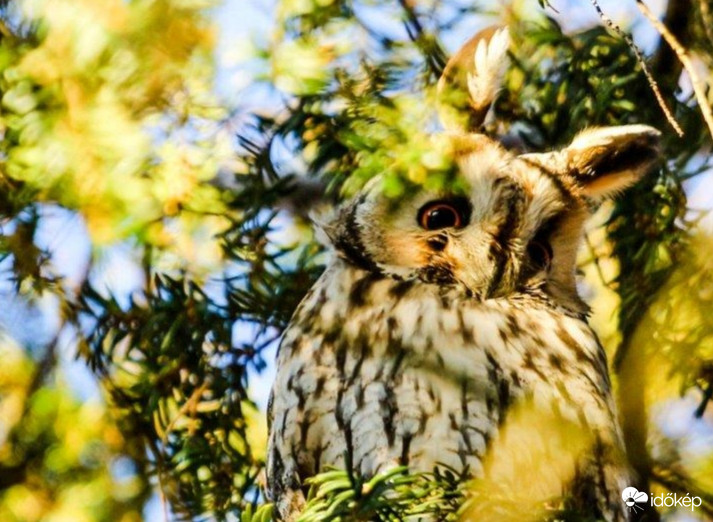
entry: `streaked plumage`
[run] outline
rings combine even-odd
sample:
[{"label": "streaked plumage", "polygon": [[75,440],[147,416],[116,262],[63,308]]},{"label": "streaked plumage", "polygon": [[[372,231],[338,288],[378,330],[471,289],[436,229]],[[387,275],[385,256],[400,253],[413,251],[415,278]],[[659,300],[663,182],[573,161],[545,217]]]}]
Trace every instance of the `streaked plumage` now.
[{"label": "streaked plumage", "polygon": [[[333,221],[323,226],[336,254],[321,277],[298,307],[280,345],[270,410],[268,492],[285,520],[294,520],[303,502],[303,481],[328,466],[349,467],[366,477],[397,465],[407,465],[414,471],[431,471],[437,464],[463,470],[467,466],[473,476],[484,476],[486,457],[513,407],[526,403],[546,415],[561,418],[593,434],[592,443],[577,458],[576,472],[564,486],[588,494],[582,506],[607,520],[626,520],[619,493],[627,485],[627,471],[621,460],[623,450],[612,399],[606,357],[586,318],[586,307],[577,295],[574,279],[575,257],[583,223],[595,203],[633,183],[651,168],[657,157],[658,132],[644,125],[589,130],[577,137],[567,149],[545,154],[513,155],[485,135],[468,132],[462,124],[451,126],[448,134],[465,192],[431,193],[423,189],[395,201],[382,196],[379,177],[339,210]],[[472,100],[472,108],[489,106],[497,89],[476,88],[482,67],[463,76],[470,92],[484,92],[485,100]],[[506,36],[490,31],[486,37],[501,49]],[[478,50],[483,60],[502,66],[485,51]],[[469,119],[467,130],[482,123],[482,117]],[[473,49],[483,49],[483,42],[467,44]]]}]

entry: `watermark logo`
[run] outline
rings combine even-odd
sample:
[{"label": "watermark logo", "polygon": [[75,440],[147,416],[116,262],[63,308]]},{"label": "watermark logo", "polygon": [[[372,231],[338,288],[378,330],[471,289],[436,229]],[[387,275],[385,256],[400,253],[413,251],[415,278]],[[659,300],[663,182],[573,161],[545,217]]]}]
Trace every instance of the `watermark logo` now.
[{"label": "watermark logo", "polygon": [[636,488],[632,487],[626,487],[622,492],[622,499],[628,507],[629,511],[636,512],[639,510],[643,511],[644,509],[643,505],[647,503],[649,497],[647,493],[643,492],[639,492]]},{"label": "watermark logo", "polygon": [[622,492],[622,499],[630,511],[634,512],[643,511],[650,500],[650,505],[654,507],[675,507],[690,508],[692,512],[696,507],[701,506],[702,502],[701,497],[693,496],[689,494],[681,495],[674,493],[661,494],[657,496],[638,491],[635,487],[627,487]]}]

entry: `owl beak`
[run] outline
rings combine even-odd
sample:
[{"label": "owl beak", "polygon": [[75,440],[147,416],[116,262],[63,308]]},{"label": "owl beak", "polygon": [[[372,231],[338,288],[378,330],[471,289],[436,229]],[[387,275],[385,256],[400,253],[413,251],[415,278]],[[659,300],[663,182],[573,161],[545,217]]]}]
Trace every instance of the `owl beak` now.
[{"label": "owl beak", "polygon": [[440,252],[444,251],[448,244],[448,236],[445,234],[440,234],[431,237],[427,240],[427,244],[430,249],[435,252]]}]

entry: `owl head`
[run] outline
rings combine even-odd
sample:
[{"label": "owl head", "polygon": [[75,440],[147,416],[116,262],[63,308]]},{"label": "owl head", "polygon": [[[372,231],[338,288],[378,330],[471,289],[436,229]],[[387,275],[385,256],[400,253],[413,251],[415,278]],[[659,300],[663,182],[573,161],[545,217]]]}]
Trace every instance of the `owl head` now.
[{"label": "owl head", "polygon": [[399,279],[417,278],[427,283],[458,286],[478,299],[495,298],[533,289],[550,296],[559,304],[580,312],[586,309],[576,294],[575,261],[585,219],[598,204],[633,184],[653,168],[659,159],[659,131],[644,125],[594,128],[583,131],[565,148],[543,153],[516,154],[505,149],[500,143],[481,132],[481,126],[498,89],[509,42],[506,30],[490,30],[475,36],[449,62],[439,83],[441,105],[438,110],[446,131],[437,138],[439,143],[447,142],[457,172],[451,189],[430,191],[422,187],[407,192],[397,200],[384,194],[380,177],[372,179],[357,196],[343,205],[324,229],[338,255],[356,268]]}]

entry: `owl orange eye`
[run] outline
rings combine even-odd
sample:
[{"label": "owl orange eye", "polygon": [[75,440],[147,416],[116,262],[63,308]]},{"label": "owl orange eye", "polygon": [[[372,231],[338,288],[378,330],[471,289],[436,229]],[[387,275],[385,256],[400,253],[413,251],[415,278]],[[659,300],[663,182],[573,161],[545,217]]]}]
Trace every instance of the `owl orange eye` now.
[{"label": "owl orange eye", "polygon": [[437,230],[447,228],[461,228],[467,224],[468,214],[467,202],[458,199],[451,201],[438,201],[428,203],[421,208],[418,214],[418,222],[421,227],[427,230]]}]

